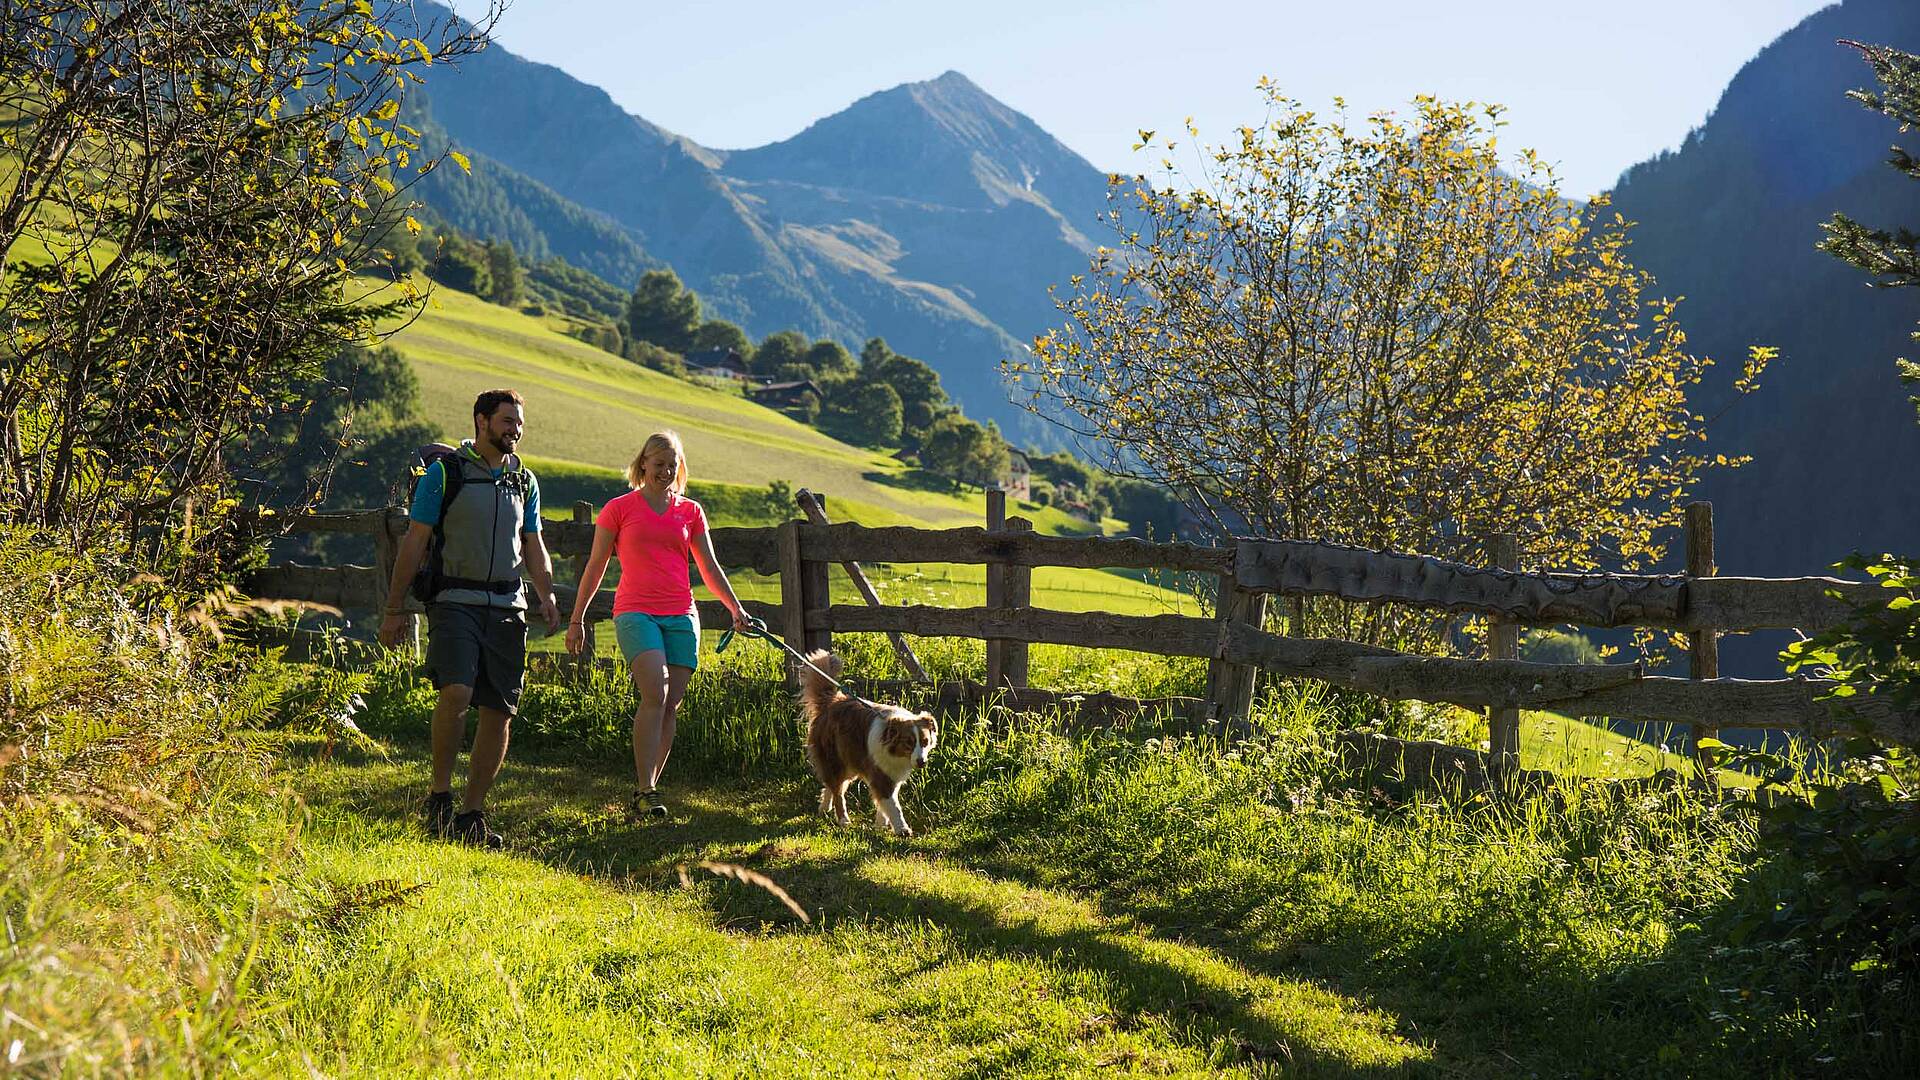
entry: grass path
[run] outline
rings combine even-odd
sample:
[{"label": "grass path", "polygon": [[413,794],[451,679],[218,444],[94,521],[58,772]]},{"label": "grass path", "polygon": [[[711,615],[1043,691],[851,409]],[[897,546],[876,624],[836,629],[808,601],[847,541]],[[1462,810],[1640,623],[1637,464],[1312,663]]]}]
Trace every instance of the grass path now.
[{"label": "grass path", "polygon": [[[495,796],[495,818],[514,838],[510,853],[484,853],[424,840],[413,808],[425,767],[415,746],[386,761],[307,763],[293,777],[313,813],[302,844],[312,872],[340,887],[385,880],[426,886],[406,902],[344,917],[300,942],[265,975],[286,1004],[251,1025],[277,1071],[306,1074],[309,1064],[333,1075],[419,1075],[451,1069],[492,1075],[837,1076],[891,1073],[920,1076],[1371,1074],[1424,1060],[1428,1051],[1398,1035],[1394,1017],[1310,981],[1253,971],[1212,950],[1164,938],[1071,895],[976,870],[943,842],[939,823],[915,807],[923,836],[900,843],[867,826],[830,830],[809,811],[813,793],[802,783],[669,783],[676,819],[667,826],[629,826],[616,809],[628,781],[618,763],[576,761],[561,753],[516,752]],[[677,868],[706,859],[744,865],[777,880],[814,919],[804,926],[766,892],[695,869],[683,888]]]}]

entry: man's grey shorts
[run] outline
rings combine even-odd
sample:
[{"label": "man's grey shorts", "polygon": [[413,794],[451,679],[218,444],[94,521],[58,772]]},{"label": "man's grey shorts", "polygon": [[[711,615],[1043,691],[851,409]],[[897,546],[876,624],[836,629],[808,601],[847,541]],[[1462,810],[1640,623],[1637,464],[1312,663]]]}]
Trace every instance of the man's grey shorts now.
[{"label": "man's grey shorts", "polygon": [[473,688],[472,705],[516,714],[524,679],[527,627],[522,610],[440,602],[428,607],[427,671],[436,690],[449,685],[465,685]]}]

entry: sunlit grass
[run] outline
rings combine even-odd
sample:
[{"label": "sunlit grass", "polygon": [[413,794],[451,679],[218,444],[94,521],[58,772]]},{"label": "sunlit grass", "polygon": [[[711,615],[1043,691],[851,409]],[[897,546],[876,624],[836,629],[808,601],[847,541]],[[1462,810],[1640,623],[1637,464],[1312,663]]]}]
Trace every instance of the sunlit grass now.
[{"label": "sunlit grass", "polygon": [[[441,286],[417,320],[393,337],[391,344],[415,363],[430,417],[450,435],[464,435],[467,410],[479,390],[508,384],[529,395],[527,453],[609,470],[622,470],[650,431],[672,427],[683,435],[694,477],[760,487],[777,478],[856,505],[879,508],[925,525],[977,524],[984,520],[984,496],[923,490],[910,482],[909,470],[887,453],[852,447],[741,397],[649,370],[552,330],[544,321]],[[1021,509],[1043,531],[1088,529],[1055,510]]]}]

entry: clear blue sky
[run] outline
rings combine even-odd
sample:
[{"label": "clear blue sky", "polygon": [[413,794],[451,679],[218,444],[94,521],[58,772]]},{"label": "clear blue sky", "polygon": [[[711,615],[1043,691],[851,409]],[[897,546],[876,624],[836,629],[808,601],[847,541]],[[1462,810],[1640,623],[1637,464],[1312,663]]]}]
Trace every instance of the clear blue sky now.
[{"label": "clear blue sky", "polygon": [[[976,0],[966,3],[901,0],[745,0],[654,3],[643,0],[514,0],[496,35],[507,48],[605,88],[624,108],[709,147],[743,148],[781,140],[871,92],[957,69],[1104,170],[1134,172],[1152,168],[1130,151],[1140,127],[1174,132],[1189,114],[1212,141],[1265,116],[1255,84],[1269,74],[1285,92],[1318,108],[1340,94],[1356,114],[1400,106],[1420,92],[1508,105],[1504,145],[1535,148],[1558,169],[1565,194],[1582,197],[1606,188],[1630,164],[1673,145],[1703,119],[1740,65],[1776,36],[1826,4],[1823,0],[1324,0],[1175,0]],[[457,0],[456,9],[472,15],[480,0]]]}]

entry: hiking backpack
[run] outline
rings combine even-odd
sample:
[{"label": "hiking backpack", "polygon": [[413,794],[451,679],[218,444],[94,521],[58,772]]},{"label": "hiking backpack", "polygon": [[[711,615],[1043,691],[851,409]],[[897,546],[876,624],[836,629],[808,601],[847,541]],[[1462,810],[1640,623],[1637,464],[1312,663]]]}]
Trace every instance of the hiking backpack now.
[{"label": "hiking backpack", "polygon": [[460,448],[435,441],[422,446],[410,456],[405,482],[405,500],[408,507],[412,506],[417,486],[432,464],[440,462],[443,473],[443,488],[431,545],[415,572],[410,588],[411,595],[422,604],[429,603],[440,590],[445,539],[444,527],[447,511],[465,483],[465,470],[460,466]]},{"label": "hiking backpack", "polygon": [[[495,582],[448,577],[444,572],[445,525],[449,508],[468,482],[463,465],[461,448],[437,442],[419,447],[410,458],[405,487],[406,504],[411,507],[418,483],[433,463],[440,462],[443,473],[443,488],[431,545],[416,571],[410,586],[410,594],[422,604],[429,603],[443,588],[460,588],[500,593],[519,589],[519,580]],[[517,458],[513,458],[514,466],[510,474],[485,486],[503,482],[519,486],[520,493],[524,498],[529,481]]]}]

